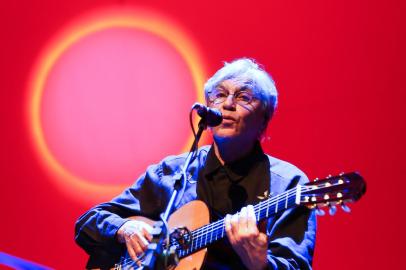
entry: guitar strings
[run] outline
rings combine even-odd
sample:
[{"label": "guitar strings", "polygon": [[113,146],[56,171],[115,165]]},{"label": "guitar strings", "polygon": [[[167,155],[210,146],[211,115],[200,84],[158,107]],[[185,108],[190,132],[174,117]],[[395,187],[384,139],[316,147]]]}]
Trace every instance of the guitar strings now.
[{"label": "guitar strings", "polygon": [[[216,227],[217,228],[210,228],[212,232],[202,232],[197,236],[194,237],[192,241],[193,241],[190,247],[186,249],[178,251],[180,256],[184,256],[194,252],[194,251],[203,247],[215,241],[224,237],[225,230],[224,229],[224,224],[222,223],[221,225]],[[289,204],[291,204],[294,200],[294,198],[290,197],[292,198],[288,199]],[[205,237],[201,236],[205,234]]]},{"label": "guitar strings", "polygon": [[133,267],[135,262],[133,261],[131,260],[133,259],[127,259],[127,262],[120,263],[117,267],[113,268],[116,270],[120,270],[124,268],[125,267]]},{"label": "guitar strings", "polygon": [[[274,206],[275,201],[278,204],[285,201],[285,204],[289,203],[290,204],[293,197],[291,195],[295,193],[297,188],[293,188],[285,193],[283,193],[277,196],[261,202],[254,206],[254,210],[259,214],[255,217],[260,219],[261,212],[265,209],[269,208],[270,206]],[[215,222],[202,227],[192,232],[193,239],[197,238],[198,243],[198,238],[204,235],[206,236],[206,243],[207,241],[207,234],[209,233],[214,234],[216,240],[219,235],[223,235],[224,231],[224,219]],[[312,190],[310,188],[301,186],[302,191]],[[200,239],[202,243],[204,239]]]},{"label": "guitar strings", "polygon": [[114,269],[117,270],[115,269],[119,270],[123,268],[121,267],[134,266],[135,266],[136,263],[142,260],[145,255],[145,253],[142,253],[140,257],[138,257],[136,261],[132,260],[132,258],[127,258],[125,259],[117,265],[117,268],[115,265]]},{"label": "guitar strings", "polygon": [[[264,216],[267,216],[269,208],[273,206],[277,207],[281,202],[285,202],[285,211],[287,208],[288,204],[291,204],[292,198],[296,199],[297,198],[290,196],[294,193],[296,193],[298,188],[300,188],[302,192],[307,192],[315,189],[310,186],[299,186],[291,189],[272,198],[260,202],[254,206],[254,211],[258,213],[256,218],[257,222],[260,218],[262,218],[261,214],[263,210],[267,210]],[[198,243],[199,238],[206,234],[206,243],[207,241],[207,235],[209,232],[215,236],[215,240],[217,240],[217,237],[224,234],[224,218],[211,224],[206,225],[199,228],[191,232],[193,241],[196,237],[195,245],[195,249],[199,248]],[[134,266],[138,262],[142,260],[146,253],[143,253],[135,262],[130,258],[124,259],[119,266],[113,269],[121,269],[121,267]],[[175,240],[168,244],[170,245],[174,245],[178,247],[179,245],[176,240]],[[192,247],[182,251],[186,254],[193,249],[193,243]],[[204,243],[202,238],[200,244]]]},{"label": "guitar strings", "polygon": [[[286,210],[292,201],[292,199],[296,199],[296,196],[291,196],[297,192],[297,187],[292,189],[291,189],[285,193],[280,194],[277,196],[267,200],[261,202],[254,206],[254,209],[257,214],[255,219],[258,221],[263,218],[264,210],[266,210],[265,216],[267,216],[269,208],[273,206],[277,208],[279,204],[285,202],[284,210]],[[223,219],[202,227],[192,232],[194,238],[198,238],[206,235],[205,241],[207,242],[207,234],[211,233],[212,235],[214,234],[215,241],[220,234],[223,235],[224,225],[224,219]],[[300,186],[301,192],[302,193],[314,190],[314,187],[308,186]],[[203,242],[203,238],[196,240]],[[210,241],[213,236],[210,236]],[[303,196],[303,194],[300,195]]]},{"label": "guitar strings", "polygon": [[[186,255],[187,253],[191,252],[195,249],[200,248],[202,244],[206,244],[208,239],[207,235],[210,233],[210,240],[214,239],[215,241],[220,235],[224,236],[224,219],[215,222],[199,228],[196,230],[191,232],[192,236],[192,245],[188,248],[180,251],[180,256]],[[297,188],[293,188],[288,191],[277,196],[261,202],[254,206],[254,211],[259,211],[258,218],[261,211],[272,206],[276,201],[278,204],[287,200],[290,204],[292,200],[292,195],[296,193]],[[176,240],[177,239],[173,239],[170,244],[172,246],[176,246],[177,249],[180,246]]]},{"label": "guitar strings", "polygon": [[[297,187],[292,189],[291,189],[285,193],[280,194],[277,196],[261,202],[254,206],[254,211],[257,211],[258,213],[257,217],[259,218],[262,211],[272,206],[276,207],[275,202],[279,205],[279,203],[284,202],[286,206],[291,203],[292,199],[296,199],[290,195],[297,192]],[[197,238],[203,235],[206,235],[206,242],[207,240],[207,235],[210,230],[211,234],[215,233],[215,241],[220,234],[223,235],[224,231],[224,219],[217,221],[213,223],[202,227],[192,232],[192,239]],[[131,266],[129,265],[135,266],[133,265],[143,258],[139,258],[135,261],[131,261],[133,259],[129,258],[123,262],[122,266]],[[314,189],[313,188],[306,186],[300,186],[302,192],[310,191]],[[180,256],[185,255],[193,249],[193,244],[192,247],[185,250],[180,250],[181,253]],[[199,246],[199,241],[195,241],[196,245],[195,244],[197,250],[203,242],[202,238]],[[174,245],[178,247],[179,245],[176,240],[175,240],[170,243],[170,245]]]},{"label": "guitar strings", "polygon": [[[215,222],[201,227],[191,232],[193,241],[195,240],[196,245],[195,249],[199,248],[198,244],[200,240],[198,238],[206,235],[206,243],[207,241],[207,234],[210,233],[215,235],[215,240],[220,234],[223,235],[224,231],[224,218]],[[293,197],[291,195],[297,192],[297,187],[274,197],[266,200],[259,203],[254,206],[254,211],[258,212],[258,218],[263,210],[268,208],[271,206],[276,206],[276,204],[280,204],[281,202],[290,203]],[[121,266],[134,266],[137,262],[141,261],[144,254],[135,261],[133,261],[130,257],[121,262]],[[311,191],[313,188],[306,186],[300,186],[302,192]],[[172,245],[178,246],[176,239],[169,244]],[[185,253],[190,250],[191,252],[190,247],[184,251]],[[202,244],[203,242],[203,237],[199,243]]]},{"label": "guitar strings", "polygon": [[[258,221],[263,218],[268,216],[268,213],[271,206],[274,206],[276,211],[277,211],[279,203],[285,203],[284,211],[285,210],[291,207],[291,203],[296,200],[296,196],[291,196],[296,193],[298,188],[300,188],[300,196],[302,199],[303,193],[307,193],[309,191],[313,191],[324,187],[319,185],[313,186],[309,186],[305,185],[307,186],[302,186],[293,188],[271,199],[266,200],[261,202],[254,206],[254,209],[256,213],[256,220]],[[224,237],[224,218],[211,224],[206,225],[192,232],[192,237],[193,241],[192,245],[188,249],[181,251],[181,256],[182,254],[186,255],[196,249],[200,248],[208,242],[209,244],[214,240],[218,240],[218,236]],[[337,186],[334,183],[333,186]],[[337,184],[338,187],[341,184]],[[176,241],[172,241],[172,243]]]},{"label": "guitar strings", "polygon": [[[261,210],[265,209],[275,202],[275,201],[282,202],[282,198],[285,197],[290,196],[294,193],[296,193],[296,188],[292,188],[294,189],[291,189],[285,193],[280,194],[277,196],[270,198],[265,201],[263,201],[254,206],[254,209],[260,207],[259,210]],[[201,227],[191,232],[193,233],[197,233],[198,236],[200,232],[205,231],[202,233],[206,233],[211,229],[208,227],[219,227],[217,226],[223,224],[225,219],[222,219],[207,225]],[[310,188],[306,190],[301,190],[303,191],[307,191],[312,189]],[[265,206],[263,207],[261,209],[261,206]],[[302,187],[302,189],[304,188],[306,187]]]},{"label": "guitar strings", "polygon": [[[198,229],[192,232],[194,238],[198,238],[203,235],[206,235],[210,232],[212,232],[219,229],[219,228],[224,229],[224,220],[226,219],[222,219],[210,224],[209,224]],[[271,199],[269,199],[254,206],[254,210],[258,210],[260,211],[263,209],[265,209],[270,205],[277,201],[278,203],[282,201],[280,196],[278,196]],[[292,190],[283,195],[282,198],[285,196],[287,197],[294,193],[294,190]],[[268,205],[264,207],[263,208],[264,205]]]}]

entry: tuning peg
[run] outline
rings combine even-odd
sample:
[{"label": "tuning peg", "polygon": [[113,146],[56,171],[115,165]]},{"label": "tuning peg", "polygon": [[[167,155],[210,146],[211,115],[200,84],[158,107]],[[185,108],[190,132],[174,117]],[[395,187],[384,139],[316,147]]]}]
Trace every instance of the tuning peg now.
[{"label": "tuning peg", "polygon": [[344,212],[349,213],[351,212],[350,206],[349,208],[345,203],[342,203],[341,205],[341,209],[342,208]]},{"label": "tuning peg", "polygon": [[335,205],[330,205],[329,208],[329,213],[332,217],[333,216],[336,214],[337,209]]},{"label": "tuning peg", "polygon": [[324,210],[317,207],[316,207],[315,211],[318,216],[324,216],[325,215],[325,211]]}]

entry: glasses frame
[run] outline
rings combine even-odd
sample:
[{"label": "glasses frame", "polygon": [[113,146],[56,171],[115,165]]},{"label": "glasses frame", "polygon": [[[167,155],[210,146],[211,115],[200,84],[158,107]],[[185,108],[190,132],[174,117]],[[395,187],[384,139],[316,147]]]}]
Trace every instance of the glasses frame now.
[{"label": "glasses frame", "polygon": [[[216,89],[213,91],[208,92],[208,100],[211,104],[216,105],[218,105],[223,103],[230,97],[228,96],[232,96],[232,99],[233,103],[238,104],[242,106],[245,106],[250,104],[256,99],[255,95],[246,89],[237,90],[237,91],[233,93],[230,93],[226,90],[222,90]],[[238,95],[241,93],[246,93],[250,100],[246,101],[242,100],[238,100]],[[218,93],[224,93],[227,95],[223,97],[216,97],[212,98],[211,96]],[[217,100],[221,99],[220,100],[222,101],[215,101]]]}]

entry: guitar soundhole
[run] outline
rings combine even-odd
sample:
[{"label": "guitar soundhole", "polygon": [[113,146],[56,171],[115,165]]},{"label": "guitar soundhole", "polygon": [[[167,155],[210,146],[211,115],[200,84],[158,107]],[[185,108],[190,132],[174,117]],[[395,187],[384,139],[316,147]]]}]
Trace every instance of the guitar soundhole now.
[{"label": "guitar soundhole", "polygon": [[170,242],[173,243],[177,243],[181,249],[187,249],[191,246],[192,240],[192,236],[188,228],[184,227],[178,227],[180,228],[175,228],[171,234],[170,235]]}]

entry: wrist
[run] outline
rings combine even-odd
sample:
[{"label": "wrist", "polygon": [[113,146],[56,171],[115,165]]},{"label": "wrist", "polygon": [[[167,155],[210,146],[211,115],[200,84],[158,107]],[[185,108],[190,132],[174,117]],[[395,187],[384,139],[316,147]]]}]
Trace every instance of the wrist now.
[{"label": "wrist", "polygon": [[127,219],[120,227],[117,231],[116,234],[116,239],[119,243],[123,243],[127,242],[125,240],[126,227],[125,225],[128,221]]}]

